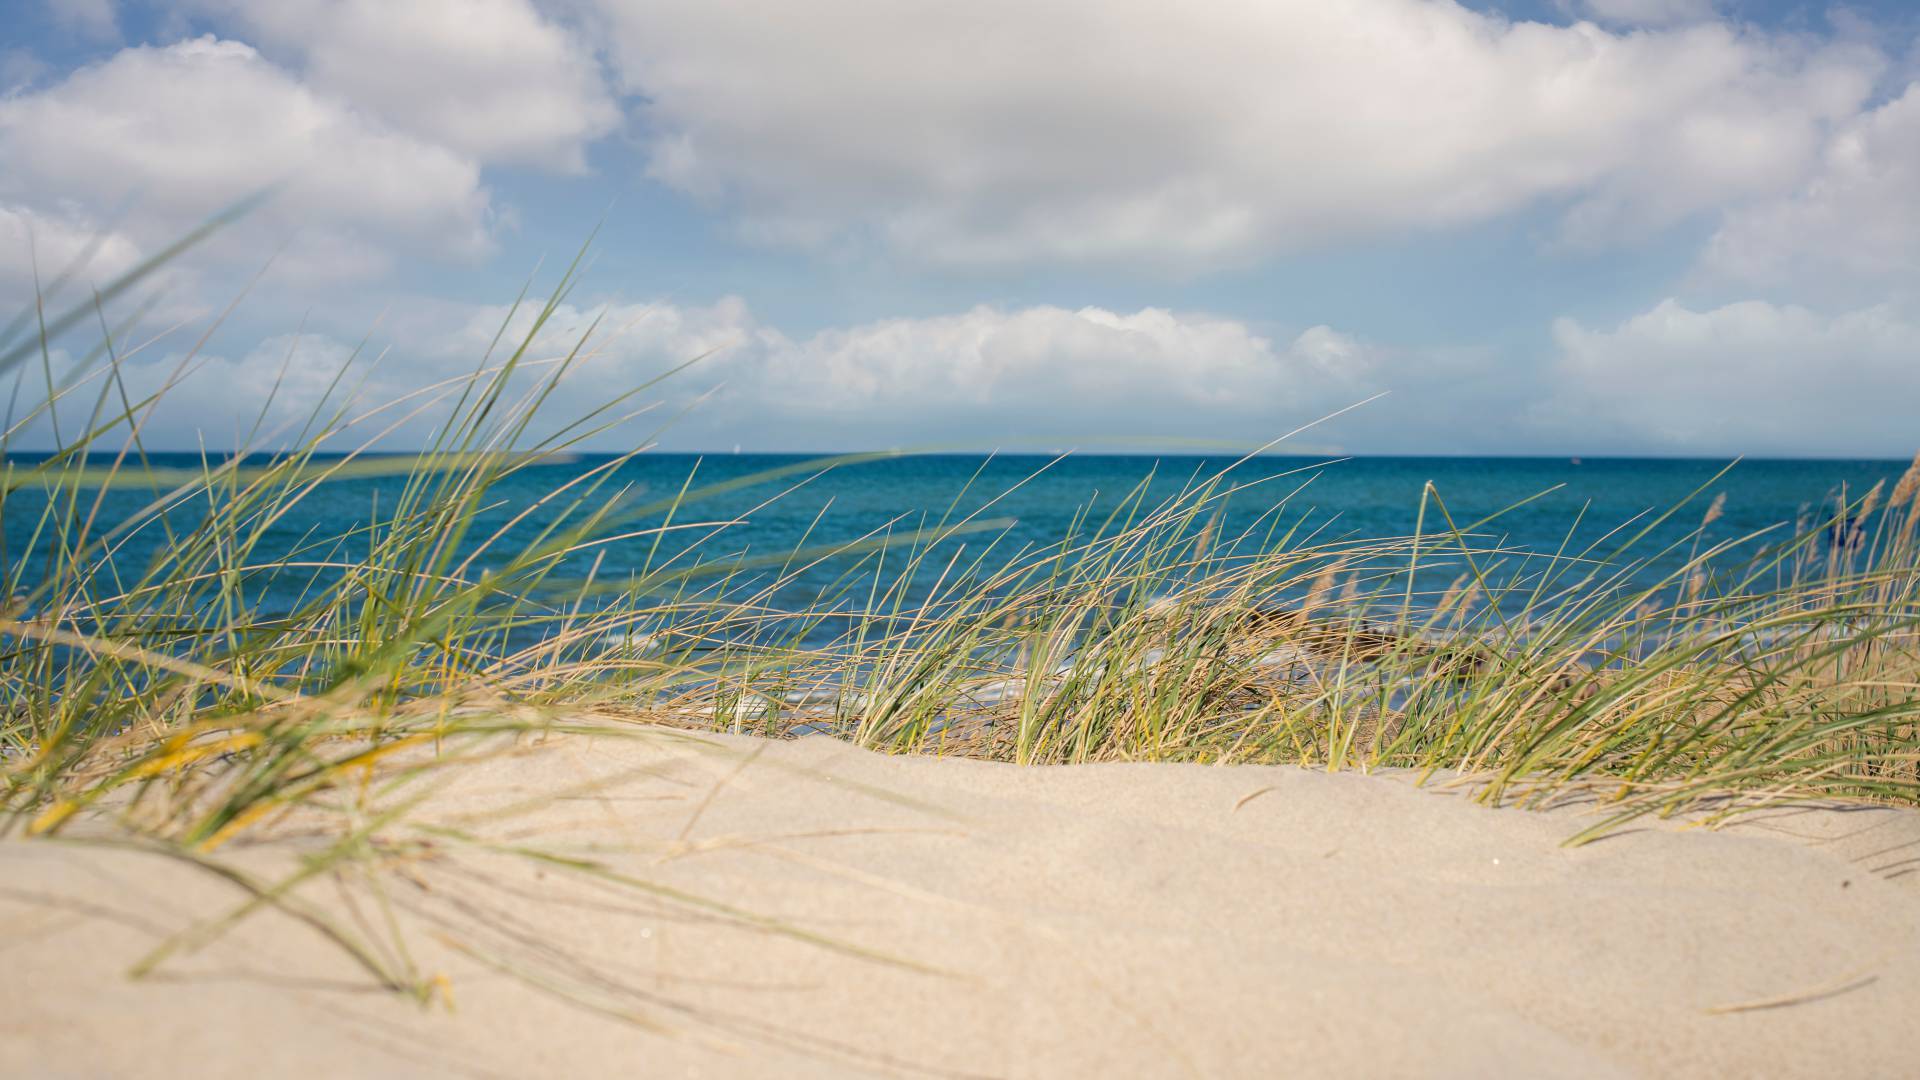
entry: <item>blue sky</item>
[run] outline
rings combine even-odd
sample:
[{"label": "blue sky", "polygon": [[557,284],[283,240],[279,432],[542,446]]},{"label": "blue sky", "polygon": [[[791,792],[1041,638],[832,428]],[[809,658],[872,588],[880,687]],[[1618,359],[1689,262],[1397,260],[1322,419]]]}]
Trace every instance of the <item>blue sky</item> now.
[{"label": "blue sky", "polygon": [[[1920,441],[1920,21],[1908,3],[1821,5],[1754,0],[1517,0],[1464,6],[1428,0],[1164,4],[1085,0],[930,5],[828,0],[798,6],[652,0],[186,0],[28,0],[0,58],[0,305],[29,303],[36,264],[44,278],[97,241],[78,278],[99,284],[230,202],[272,185],[274,200],[120,306],[153,305],[130,335],[129,378],[157,387],[187,358],[193,374],[147,421],[152,443],[227,446],[263,407],[280,427],[297,421],[360,339],[381,359],[350,380],[366,403],[388,399],[469,369],[529,274],[537,297],[596,224],[591,270],[541,351],[556,354],[597,315],[602,327],[556,407],[586,409],[695,354],[709,357],[653,394],[662,404],[597,445],[819,450],[896,446],[1155,447],[1177,438],[1254,444],[1382,393],[1296,444],[1351,452],[1906,456]],[[204,330],[272,255],[271,267],[195,352]],[[425,417],[385,436],[389,445],[419,441]],[[86,351],[79,335],[56,343],[56,360]]]}]

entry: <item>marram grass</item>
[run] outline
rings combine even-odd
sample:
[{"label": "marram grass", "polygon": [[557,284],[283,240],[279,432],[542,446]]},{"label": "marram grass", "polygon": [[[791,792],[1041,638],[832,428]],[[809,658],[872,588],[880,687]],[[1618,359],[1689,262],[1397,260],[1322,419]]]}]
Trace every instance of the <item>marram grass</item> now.
[{"label": "marram grass", "polygon": [[[993,573],[967,572],[891,634],[759,663],[760,676],[709,715],[771,734],[804,722],[879,749],[973,754],[1048,763],[1112,760],[1293,763],[1334,768],[1404,767],[1469,780],[1489,802],[1579,792],[1608,811],[1586,836],[1648,811],[1710,810],[1716,815],[1790,799],[1849,798],[1911,803],[1920,795],[1920,545],[1915,544],[1920,461],[1888,501],[1876,490],[1781,538],[1629,557],[1637,536],[1611,537],[1613,548],[1540,557],[1478,549],[1430,488],[1434,535],[1341,544],[1300,543],[1275,527],[1219,543],[1202,524],[1224,492],[1213,483]],[[1459,568],[1455,584],[1436,597],[1407,592],[1408,568],[1425,560]]]},{"label": "marram grass", "polygon": [[[372,838],[404,819],[406,800],[372,818],[346,810],[372,783],[401,784],[487,753],[520,734],[631,719],[633,731],[829,732],[869,748],[1057,763],[1117,760],[1294,764],[1333,769],[1403,768],[1465,784],[1490,803],[1581,797],[1599,808],[1580,840],[1647,813],[1726,814],[1797,799],[1920,803],[1920,459],[1892,491],[1842,497],[1822,516],[1772,534],[1708,542],[1719,504],[1670,508],[1702,520],[1684,549],[1645,550],[1644,521],[1579,550],[1516,553],[1486,543],[1488,521],[1456,523],[1441,491],[1426,491],[1415,536],[1354,541],[1305,534],[1284,500],[1249,529],[1220,534],[1238,472],[1195,477],[1175,498],[1150,503],[1145,483],[1044,550],[1013,550],[993,510],[757,560],[702,558],[726,540],[729,522],[701,517],[705,500],[751,483],[779,487],[842,462],[831,459],[649,499],[619,486],[618,459],[583,470],[504,526],[486,526],[500,481],[630,420],[637,394],[560,425],[541,409],[595,332],[558,357],[533,357],[534,344],[571,282],[570,270],[519,340],[500,339],[471,375],[373,410],[323,402],[298,433],[255,431],[286,450],[167,471],[148,466],[141,430],[161,397],[134,398],[121,375],[130,355],[102,317],[100,346],[57,378],[46,341],[0,341],[0,360],[22,385],[0,452],[24,431],[64,424],[56,454],[9,460],[0,489],[0,598],[0,831],[58,839],[84,820],[111,820],[121,836],[236,879],[259,905],[287,903],[292,883],[248,880],[216,855],[235,836],[291,813],[334,815],[340,837],[302,876],[366,857]],[[384,473],[401,485],[370,523],[276,547],[268,532],[326,484]],[[429,999],[434,979],[312,915],[385,985]],[[338,445],[370,447],[402,417],[439,416],[430,445],[410,458],[321,454]],[[770,599],[800,572],[828,560],[846,570],[811,611],[777,611]],[[640,539],[650,548],[644,564],[564,572],[609,544]],[[151,492],[140,512],[105,521],[105,491]],[[671,901],[759,925],[719,900],[678,895]],[[1454,583],[1438,593],[1415,590],[1416,570],[1444,568]],[[143,532],[157,554],[135,567],[123,552]],[[800,648],[805,633],[844,626],[826,647]],[[911,583],[932,581],[931,598],[909,602]]]}]

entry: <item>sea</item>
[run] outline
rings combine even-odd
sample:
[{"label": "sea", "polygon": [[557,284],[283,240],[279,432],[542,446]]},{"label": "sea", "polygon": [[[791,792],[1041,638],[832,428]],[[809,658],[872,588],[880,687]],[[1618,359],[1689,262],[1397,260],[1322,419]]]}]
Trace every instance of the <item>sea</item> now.
[{"label": "sea", "polygon": [[[577,551],[552,576],[556,587],[588,578],[615,584],[650,564],[735,570],[738,587],[788,573],[767,600],[774,608],[802,612],[845,585],[850,567],[901,566],[916,537],[936,527],[969,520],[976,528],[945,540],[964,565],[983,554],[988,564],[1046,548],[1108,516],[1130,496],[1155,507],[1218,475],[1235,491],[1212,526],[1223,539],[1246,533],[1250,543],[1344,542],[1446,532],[1446,515],[1461,527],[1485,518],[1474,545],[1508,552],[1611,551],[1618,539],[1644,532],[1624,560],[1656,555],[1637,573],[1658,576],[1699,546],[1688,539],[1717,499],[1722,507],[1707,530],[1709,542],[1751,537],[1745,551],[1831,519],[1840,496],[1856,500],[1877,483],[1893,484],[1908,464],[1897,460],[1727,460],[1632,458],[1307,457],[1262,456],[1247,460],[1178,456],[912,455],[836,461],[797,455],[644,453],[617,466],[600,490],[633,509],[693,492],[673,513],[674,530],[655,542],[662,511],[615,520],[612,532],[635,534]],[[354,530],[394,506],[405,479],[383,475],[324,483],[268,528],[249,559],[260,563]],[[498,484],[474,539],[534,507],[500,546],[503,551],[530,540],[558,502],[549,496],[612,458],[584,455],[523,467]],[[22,586],[32,587],[46,537],[36,538],[36,497],[29,488],[9,494],[4,513],[5,554]],[[154,492],[134,486],[106,491],[95,529],[107,528],[152,502]],[[149,525],[116,551],[124,571],[153,559],[163,533]],[[926,598],[951,558],[933,558],[907,591],[908,606]],[[256,597],[261,613],[293,605],[298,578],[286,578],[286,594]],[[197,468],[201,456],[160,454],[149,459],[158,468]],[[1435,565],[1420,589],[1437,592],[1459,570]],[[205,513],[207,507],[190,503],[174,516]],[[830,622],[809,632],[821,637],[835,632]],[[1420,521],[1423,490],[1435,491]]]}]

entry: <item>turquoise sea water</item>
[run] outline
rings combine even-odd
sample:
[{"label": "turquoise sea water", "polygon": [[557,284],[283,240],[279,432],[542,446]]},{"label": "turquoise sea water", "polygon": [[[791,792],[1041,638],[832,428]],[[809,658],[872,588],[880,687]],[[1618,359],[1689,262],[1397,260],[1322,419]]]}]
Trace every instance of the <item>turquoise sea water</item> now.
[{"label": "turquoise sea water", "polygon": [[[1397,537],[1412,533],[1424,483],[1432,482],[1461,525],[1546,492],[1487,527],[1482,542],[1551,553],[1573,532],[1576,547],[1630,521],[1636,526],[1692,497],[1692,501],[1635,548],[1649,554],[1696,527],[1714,496],[1727,496],[1711,536],[1726,539],[1827,513],[1842,485],[1856,498],[1878,481],[1893,482],[1906,466],[1900,461],[1746,461],[1715,482],[1726,461],[1637,459],[1399,458],[1318,459],[1266,456],[1234,468],[1234,483],[1254,483],[1231,501],[1221,533],[1228,536],[1285,502],[1281,516],[1324,539]],[[1145,479],[1151,505],[1231,463],[1194,457],[1086,456],[1070,457],[935,455],[869,461],[756,484],[681,509],[679,521],[738,521],[702,541],[698,558],[723,562],[787,553],[799,546],[834,545],[890,530],[897,535],[986,508],[984,516],[1004,522],[995,557],[1058,542],[1088,506],[1097,518]],[[402,480],[385,478],[327,483],[273,528],[253,559],[263,562],[314,537],[338,535],[393,505]],[[809,461],[798,456],[649,454],[622,465],[614,481],[650,498],[670,497],[692,478],[697,487]],[[584,457],[525,469],[499,486],[488,520],[501,522],[606,458]],[[28,559],[24,581],[33,581],[29,536],[35,517],[31,501],[16,494],[8,503],[4,525],[8,560]],[[847,562],[830,560],[793,580],[774,600],[781,607],[803,609],[846,569]],[[616,580],[645,562],[652,540],[643,536],[604,546],[599,579]],[[152,492],[115,489],[103,504],[102,521],[110,523],[148,503]],[[150,528],[119,553],[127,565],[144,564],[161,537]],[[582,552],[562,574],[585,576],[593,556]],[[196,456],[159,455],[154,464],[193,467]],[[992,537],[976,534],[957,541],[976,551]],[[675,533],[671,547],[708,531]],[[528,536],[542,518],[537,513],[518,532]],[[1430,508],[1427,532],[1444,527]],[[262,608],[292,599],[266,596]]]}]

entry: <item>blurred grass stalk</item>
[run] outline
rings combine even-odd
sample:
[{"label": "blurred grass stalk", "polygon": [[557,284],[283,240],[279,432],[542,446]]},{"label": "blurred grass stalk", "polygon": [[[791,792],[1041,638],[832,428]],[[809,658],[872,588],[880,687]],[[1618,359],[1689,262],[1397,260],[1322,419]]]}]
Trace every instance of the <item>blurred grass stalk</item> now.
[{"label": "blurred grass stalk", "polygon": [[[415,776],[497,739],[591,715],[775,735],[820,729],[878,750],[982,755],[1035,764],[1098,761],[1286,762],[1329,768],[1403,767],[1468,780],[1487,802],[1587,796],[1605,810],[1582,840],[1647,812],[1724,814],[1798,798],[1920,802],[1920,541],[1920,459],[1887,498],[1878,489],[1777,534],[1713,541],[1716,501],[1681,549],[1643,550],[1653,522],[1621,527],[1587,548],[1544,555],[1489,544],[1486,520],[1460,526],[1430,486],[1414,537],[1341,541],[1306,532],[1285,498],[1235,536],[1221,530],[1245,470],[1197,475],[1173,498],[1150,503],[1146,483],[1048,548],[1010,550],[1004,521],[952,509],[932,525],[747,560],[714,554],[734,522],[699,519],[702,501],[755,484],[778,487],[861,457],[795,464],[646,501],[620,482],[621,457],[586,468],[490,533],[481,524],[503,480],[624,424],[635,392],[560,426],[534,423],[558,383],[595,342],[592,327],[560,357],[534,359],[534,344],[575,281],[578,258],[516,340],[505,329],[471,375],[356,414],[335,394],[291,438],[256,427],[238,453],[183,470],[150,463],[141,428],[168,390],[136,399],[122,376],[128,354],[103,312],[121,282],[55,320],[23,318],[0,343],[0,373],[45,384],[6,425],[0,635],[0,830],[56,835],[96,804],[145,839],[198,858],[253,824],[355,790],[384,761]],[[401,493],[365,523],[277,548],[266,537],[322,485],[374,476],[397,477]],[[844,570],[811,611],[778,611],[771,597],[803,572],[827,562]],[[97,348],[57,379],[45,327],[78,327],[90,316],[101,332]],[[395,458],[370,452],[404,417],[443,415],[422,453]],[[583,554],[640,537],[650,548],[644,563],[563,574]],[[62,401],[56,451],[24,458],[10,448],[24,430],[48,430]],[[105,519],[106,491],[151,493],[137,513]],[[135,567],[123,555],[134,535],[159,536],[156,556]],[[1416,571],[1457,574],[1444,593],[1416,591]],[[828,627],[846,627],[825,647],[800,647]]]}]

